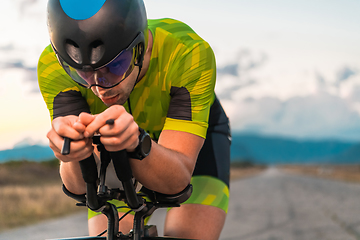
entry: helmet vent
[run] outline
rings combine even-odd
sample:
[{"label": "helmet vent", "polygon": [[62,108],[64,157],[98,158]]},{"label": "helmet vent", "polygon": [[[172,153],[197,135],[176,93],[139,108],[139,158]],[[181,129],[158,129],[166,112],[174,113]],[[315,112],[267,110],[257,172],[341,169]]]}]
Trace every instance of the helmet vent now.
[{"label": "helmet vent", "polygon": [[69,40],[66,40],[65,46],[67,54],[71,57],[72,60],[78,64],[82,64],[82,59],[79,47],[74,41],[67,39]]},{"label": "helmet vent", "polygon": [[97,40],[91,43],[91,64],[95,64],[103,57],[105,50],[105,48],[103,42],[99,40]]}]

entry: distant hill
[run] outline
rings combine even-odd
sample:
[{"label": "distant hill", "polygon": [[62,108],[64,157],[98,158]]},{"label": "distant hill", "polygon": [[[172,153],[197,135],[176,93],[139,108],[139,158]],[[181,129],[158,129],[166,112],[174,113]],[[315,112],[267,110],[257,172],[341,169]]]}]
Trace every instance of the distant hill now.
[{"label": "distant hill", "polygon": [[354,145],[348,149],[347,149],[338,155],[334,156],[334,157],[329,159],[330,162],[336,163],[342,161],[348,163],[359,163],[360,165],[360,143],[358,143]]},{"label": "distant hill", "polygon": [[360,163],[360,143],[337,141],[339,140],[297,140],[288,138],[276,137],[261,136],[246,134],[235,134],[232,136],[231,155],[232,161],[249,161],[254,163],[263,164],[313,164],[317,163],[340,164],[349,164]]},{"label": "distant hill", "polygon": [[[247,134],[240,134],[236,133],[232,135],[231,156],[231,161],[249,161],[253,163],[270,165],[281,164],[340,164],[360,164],[360,143],[350,142],[346,142],[335,140],[299,140],[288,138],[263,136]],[[6,150],[0,151],[0,162],[15,160],[46,161],[55,158],[52,151],[48,146],[23,144],[11,150]]]},{"label": "distant hill", "polygon": [[25,145],[20,147],[20,146],[13,149],[6,150],[0,151],[0,163],[12,160],[15,161],[23,160],[34,161],[43,161],[50,160],[54,159],[54,155],[52,150],[48,146],[34,145]]}]

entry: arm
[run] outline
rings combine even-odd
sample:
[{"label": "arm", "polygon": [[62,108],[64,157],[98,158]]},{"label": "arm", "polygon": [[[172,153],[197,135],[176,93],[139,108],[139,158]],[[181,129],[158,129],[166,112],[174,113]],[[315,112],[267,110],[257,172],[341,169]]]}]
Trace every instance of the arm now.
[{"label": "arm", "polygon": [[60,169],[60,174],[62,181],[65,186],[70,192],[78,195],[82,194],[86,192],[86,188],[84,180],[82,176],[80,167],[79,162],[62,162],[61,160]]},{"label": "arm", "polygon": [[133,159],[131,161],[134,176],[147,188],[166,194],[174,194],[183,190],[190,182],[198,154],[203,144],[204,139],[193,134],[184,132],[168,130],[164,130],[161,134],[158,143],[153,142],[152,148],[149,156],[141,161]]}]

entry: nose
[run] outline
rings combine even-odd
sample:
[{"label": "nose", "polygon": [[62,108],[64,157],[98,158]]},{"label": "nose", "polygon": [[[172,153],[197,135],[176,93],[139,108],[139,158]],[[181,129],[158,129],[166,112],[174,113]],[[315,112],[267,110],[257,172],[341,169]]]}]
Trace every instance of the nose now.
[{"label": "nose", "polygon": [[103,67],[97,70],[99,71],[99,72],[103,74],[105,74],[109,72],[109,68],[107,67]]},{"label": "nose", "polygon": [[104,96],[106,93],[108,91],[100,86],[96,86],[96,88],[95,86],[96,90],[100,96]]}]

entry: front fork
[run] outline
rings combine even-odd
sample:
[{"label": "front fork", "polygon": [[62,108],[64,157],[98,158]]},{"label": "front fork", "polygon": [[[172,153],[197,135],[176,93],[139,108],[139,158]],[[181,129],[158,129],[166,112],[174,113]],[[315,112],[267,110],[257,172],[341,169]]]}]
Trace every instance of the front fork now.
[{"label": "front fork", "polygon": [[105,205],[104,209],[101,212],[107,217],[108,221],[108,229],[107,240],[114,240],[118,239],[119,229],[119,218],[117,208],[112,204],[107,202]]}]

